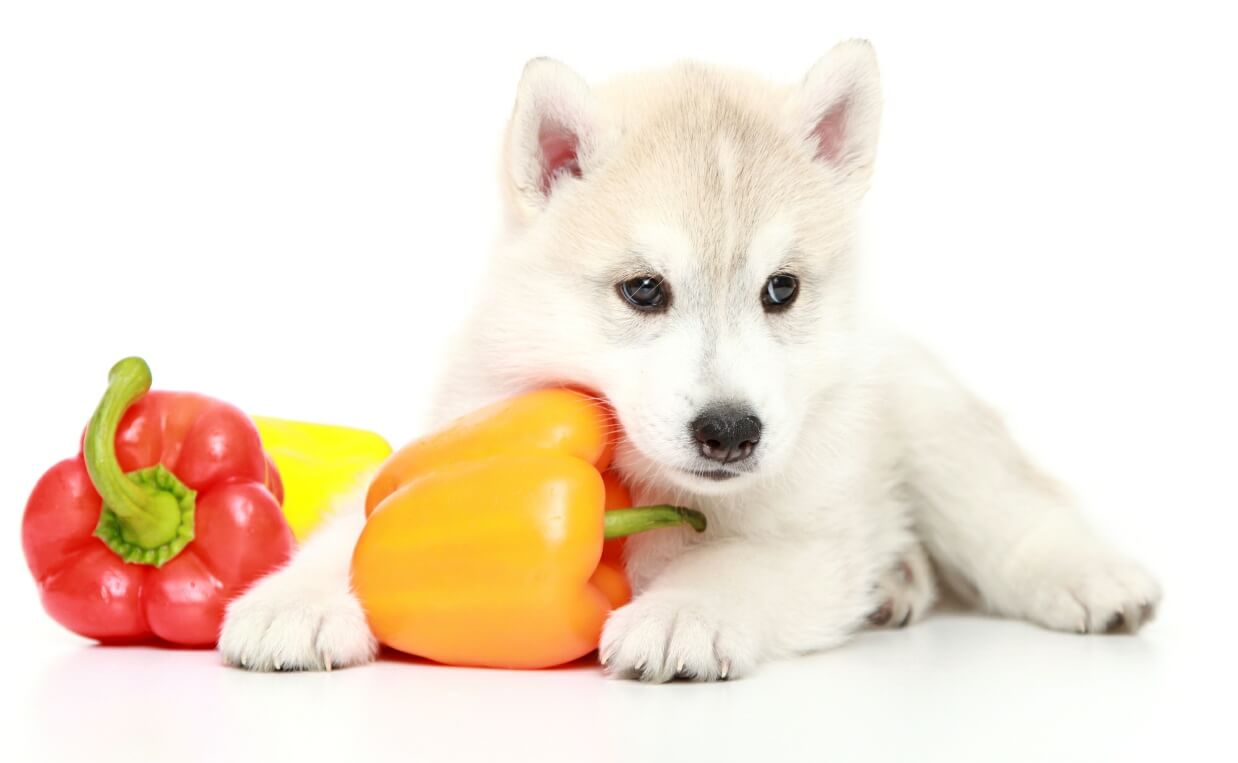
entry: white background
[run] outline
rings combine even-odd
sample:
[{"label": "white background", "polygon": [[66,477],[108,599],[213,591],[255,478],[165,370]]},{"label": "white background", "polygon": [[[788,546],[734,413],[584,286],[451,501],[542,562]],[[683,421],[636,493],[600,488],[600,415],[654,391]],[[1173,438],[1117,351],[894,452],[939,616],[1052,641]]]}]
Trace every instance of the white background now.
[{"label": "white background", "polygon": [[[1236,22],[1225,4],[1020,4],[720,3],[508,4],[494,8],[428,9],[413,3],[61,3],[44,0],[0,5],[0,503],[8,512],[1,552],[6,760],[295,759],[330,753],[354,759],[869,759],[1075,760],[1232,755],[1235,615],[1235,310]],[[327,675],[251,675],[222,668],[213,653],[91,648],[44,617],[21,556],[17,529],[27,493],[43,469],[71,452],[114,360],[135,352],[150,360],[158,387],[206,391],[257,412],[369,427],[400,443],[418,433],[441,352],[463,314],[496,229],[496,148],[523,61],[538,54],[562,58],[592,80],[689,56],[752,69],[793,82],[837,39],[868,36],[882,59],[887,105],[878,175],[864,213],[873,295],[888,315],[933,345],[1002,410],[1036,455],[1074,485],[1096,523],[1160,574],[1168,596],[1159,620],[1140,637],[1081,638],[968,615],[940,615],[908,631],[865,635],[840,651],[775,665],[734,684],[649,687],[604,680],[592,665],[534,674],[458,670],[395,662]]]}]

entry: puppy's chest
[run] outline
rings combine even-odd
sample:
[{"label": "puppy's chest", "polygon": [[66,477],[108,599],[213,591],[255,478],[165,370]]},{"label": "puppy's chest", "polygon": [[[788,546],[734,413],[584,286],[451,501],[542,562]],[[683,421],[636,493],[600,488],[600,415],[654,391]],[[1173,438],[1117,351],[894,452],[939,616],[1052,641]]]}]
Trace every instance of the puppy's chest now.
[{"label": "puppy's chest", "polygon": [[730,538],[776,539],[826,535],[863,526],[903,526],[911,510],[894,463],[885,457],[866,458],[854,453],[852,458],[844,458],[812,468],[805,464],[748,490],[723,496],[691,495],[651,488],[637,496],[639,503],[679,503],[703,511],[709,520],[709,530],[704,535],[684,534],[681,542],[688,545]]},{"label": "puppy's chest", "polygon": [[724,498],[675,496],[679,502],[705,512],[710,526],[703,534],[673,529],[629,537],[627,548],[629,574],[638,591],[676,558],[698,546],[745,543],[791,547],[799,543],[816,545],[836,543],[843,550],[872,545],[874,554],[885,554],[892,539],[903,538],[910,523],[910,506],[893,475],[884,469],[876,469],[861,477],[853,474],[844,479],[826,474],[804,474],[804,479]]},{"label": "puppy's chest", "polygon": [[876,469],[870,472],[831,475],[825,472],[806,472],[795,478],[738,496],[729,496],[723,499],[702,501],[700,507],[714,523],[719,535],[764,537],[827,533],[840,527],[858,523],[880,522],[899,517],[907,510],[897,481],[888,469]]}]

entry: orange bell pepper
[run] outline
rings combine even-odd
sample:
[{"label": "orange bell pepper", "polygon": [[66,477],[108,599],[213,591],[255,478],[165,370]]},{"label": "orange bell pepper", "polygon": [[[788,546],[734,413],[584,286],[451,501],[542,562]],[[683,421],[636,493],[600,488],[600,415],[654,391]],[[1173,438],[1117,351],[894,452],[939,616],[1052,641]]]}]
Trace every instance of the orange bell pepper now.
[{"label": "orange bell pepper", "polygon": [[467,417],[440,432],[406,446],[390,458],[373,481],[367,497],[367,523],[353,554],[352,580],[376,637],[390,647],[447,664],[513,668],[543,668],[570,662],[596,649],[606,615],[630,597],[617,538],[656,527],[687,524],[702,532],[706,522],[699,512],[668,506],[621,508],[631,502],[621,484],[605,471],[610,459],[613,420],[606,408],[592,398],[569,390],[544,390],[507,401]]}]

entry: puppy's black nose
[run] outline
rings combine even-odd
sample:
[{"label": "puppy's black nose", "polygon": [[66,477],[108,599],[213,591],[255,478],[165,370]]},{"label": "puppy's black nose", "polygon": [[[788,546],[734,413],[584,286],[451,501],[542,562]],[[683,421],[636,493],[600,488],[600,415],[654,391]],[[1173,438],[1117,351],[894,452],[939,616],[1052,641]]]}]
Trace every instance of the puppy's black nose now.
[{"label": "puppy's black nose", "polygon": [[693,436],[700,446],[703,457],[725,464],[743,460],[751,456],[760,438],[761,422],[750,410],[734,405],[723,405],[709,408],[702,412],[690,425]]}]

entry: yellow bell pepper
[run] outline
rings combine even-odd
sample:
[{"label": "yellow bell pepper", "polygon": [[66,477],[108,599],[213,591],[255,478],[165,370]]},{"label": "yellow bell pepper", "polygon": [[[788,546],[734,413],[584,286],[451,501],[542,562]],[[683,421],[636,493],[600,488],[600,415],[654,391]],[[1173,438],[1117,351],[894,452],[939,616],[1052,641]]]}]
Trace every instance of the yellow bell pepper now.
[{"label": "yellow bell pepper", "polygon": [[348,427],[301,422],[253,415],[264,448],[274,462],[283,484],[284,496],[283,508],[285,516],[296,538],[303,541],[320,522],[336,501],[353,492],[360,492],[369,478],[392,452],[391,446],[380,436],[372,432]]}]

